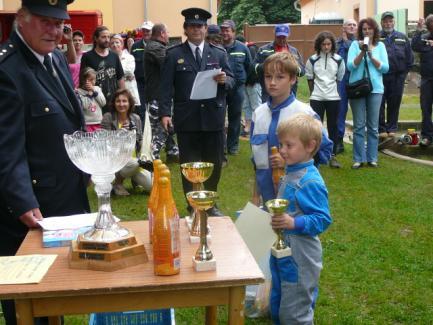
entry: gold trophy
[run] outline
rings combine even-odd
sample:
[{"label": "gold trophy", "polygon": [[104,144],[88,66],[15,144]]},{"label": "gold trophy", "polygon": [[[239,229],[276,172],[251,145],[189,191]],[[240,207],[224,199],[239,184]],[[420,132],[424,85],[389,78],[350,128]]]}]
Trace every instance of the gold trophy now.
[{"label": "gold trophy", "polygon": [[[187,180],[192,183],[193,191],[199,191],[204,190],[203,183],[211,176],[213,169],[213,163],[205,162],[190,162],[188,163],[181,164],[182,173]],[[190,216],[185,217],[189,230],[191,243],[195,243],[199,242],[200,230],[199,220],[198,216],[198,212],[195,207]]]},{"label": "gold trophy", "polygon": [[[274,230],[278,237],[271,249],[272,255],[277,258],[282,258],[291,255],[291,248],[288,246],[286,244],[283,237],[283,233],[282,229],[277,229],[279,230]],[[269,211],[274,215],[278,215],[283,213],[286,211],[289,204],[289,201],[285,199],[273,199],[266,202],[265,204]]]},{"label": "gold trophy", "polygon": [[200,220],[200,242],[199,247],[196,252],[194,257],[192,258],[195,271],[199,272],[204,271],[209,271],[216,270],[216,261],[211,251],[208,246],[207,241],[207,220],[208,216],[206,210],[207,210],[213,207],[218,196],[217,192],[200,190],[201,191],[193,191],[186,194],[187,199],[190,204],[195,210]]}]

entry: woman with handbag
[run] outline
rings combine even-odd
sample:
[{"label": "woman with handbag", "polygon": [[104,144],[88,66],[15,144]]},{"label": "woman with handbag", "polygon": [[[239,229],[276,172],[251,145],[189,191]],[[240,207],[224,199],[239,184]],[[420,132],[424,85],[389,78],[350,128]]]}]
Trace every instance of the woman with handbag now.
[{"label": "woman with handbag", "polygon": [[[388,71],[389,67],[387,52],[383,43],[379,41],[379,28],[377,22],[372,18],[361,19],[358,28],[359,42],[352,42],[348,55],[347,66],[350,73],[349,83],[347,86],[347,91],[353,116],[353,123],[354,127],[353,138],[353,169],[359,169],[366,161],[370,167],[377,167],[378,155],[378,141],[379,137],[378,128],[380,107],[384,90],[382,75]],[[367,146],[365,146],[365,138],[366,136]],[[364,133],[367,126],[367,134]]]}]

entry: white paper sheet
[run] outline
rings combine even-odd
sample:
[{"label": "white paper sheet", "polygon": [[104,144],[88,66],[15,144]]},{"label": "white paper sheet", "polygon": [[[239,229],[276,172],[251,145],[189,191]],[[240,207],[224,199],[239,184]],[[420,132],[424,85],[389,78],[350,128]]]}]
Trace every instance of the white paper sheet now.
[{"label": "white paper sheet", "polygon": [[217,82],[212,78],[222,72],[221,71],[221,67],[220,69],[207,70],[198,72],[194,81],[190,97],[191,100],[197,100],[215,98],[217,94]]},{"label": "white paper sheet", "polygon": [[[77,229],[82,227],[91,226],[94,224],[98,213],[89,213],[87,214],[79,214],[67,216],[55,217],[44,218],[44,219],[38,222],[44,230],[50,230],[73,229]],[[121,219],[114,217],[117,222]]]},{"label": "white paper sheet", "polygon": [[57,256],[58,255],[24,255],[22,256],[14,256],[0,257],[0,285],[11,284],[39,283],[47,272],[50,267],[53,263]]},{"label": "white paper sheet", "polygon": [[269,252],[277,237],[270,224],[271,220],[271,214],[259,208],[252,203],[248,202],[240,215],[236,221],[235,224],[239,232],[255,259],[257,263],[262,263],[264,259],[267,263],[268,259],[264,256],[269,256]]}]

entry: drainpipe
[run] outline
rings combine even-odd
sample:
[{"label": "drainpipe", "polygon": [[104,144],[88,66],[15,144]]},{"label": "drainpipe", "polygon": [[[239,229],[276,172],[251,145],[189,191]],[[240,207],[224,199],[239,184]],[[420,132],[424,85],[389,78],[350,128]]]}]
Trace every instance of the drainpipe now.
[{"label": "drainpipe", "polygon": [[217,18],[217,16],[216,18],[217,13],[213,14],[213,10],[212,12],[213,6],[213,1],[211,0],[209,0],[209,11],[212,15],[212,19],[213,17],[212,21],[213,20]]},{"label": "drainpipe", "polygon": [[144,0],[144,21],[148,21],[148,0]]}]

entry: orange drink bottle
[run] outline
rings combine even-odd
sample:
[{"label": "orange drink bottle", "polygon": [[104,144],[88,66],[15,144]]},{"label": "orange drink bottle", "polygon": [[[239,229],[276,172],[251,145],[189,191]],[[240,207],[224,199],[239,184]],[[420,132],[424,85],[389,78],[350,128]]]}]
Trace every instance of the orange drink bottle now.
[{"label": "orange drink bottle", "polygon": [[158,192],[158,184],[157,180],[159,179],[159,167],[162,163],[163,162],[159,159],[155,159],[153,162],[153,180],[152,187],[148,202],[148,210],[149,240],[151,244],[152,242],[152,219],[153,221],[152,207],[156,199],[156,196]]}]

